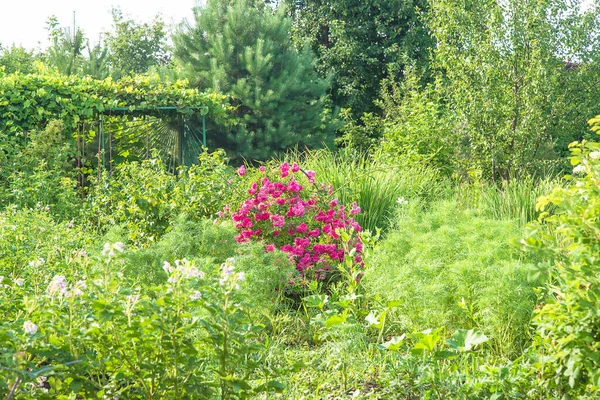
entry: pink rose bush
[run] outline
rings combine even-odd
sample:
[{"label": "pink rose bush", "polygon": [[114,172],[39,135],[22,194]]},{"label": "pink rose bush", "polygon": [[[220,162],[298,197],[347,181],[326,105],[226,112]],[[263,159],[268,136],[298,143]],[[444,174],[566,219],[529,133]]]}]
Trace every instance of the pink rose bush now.
[{"label": "pink rose bush", "polygon": [[[361,257],[363,248],[360,236],[361,227],[352,217],[360,212],[360,208],[354,202],[348,210],[335,199],[331,199],[334,187],[315,184],[316,174],[312,171],[305,171],[297,164],[284,163],[271,170],[262,166],[258,170],[257,178],[247,189],[247,198],[231,216],[239,233],[236,237],[237,242],[264,241],[267,253],[278,249],[287,254],[303,280],[309,279],[326,280],[345,259],[348,253],[352,252],[355,264],[363,265]],[[344,241],[341,234],[342,230],[349,234],[345,236],[348,240]],[[240,170],[246,172],[245,167],[240,167],[238,174]]]}]

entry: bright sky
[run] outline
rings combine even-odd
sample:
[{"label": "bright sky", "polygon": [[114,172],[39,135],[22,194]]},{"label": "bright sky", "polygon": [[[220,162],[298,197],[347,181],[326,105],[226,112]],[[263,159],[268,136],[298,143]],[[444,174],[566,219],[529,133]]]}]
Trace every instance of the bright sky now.
[{"label": "bright sky", "polygon": [[164,21],[168,24],[181,22],[185,18],[192,19],[192,9],[196,4],[196,0],[0,0],[1,9],[0,14],[0,43],[5,47],[15,44],[30,48],[46,47],[47,41],[46,21],[50,15],[55,15],[62,26],[73,26],[73,11],[76,12],[76,25],[83,30],[91,42],[97,42],[101,32],[110,30],[112,23],[111,9],[113,5],[120,7],[126,17],[130,17],[139,22],[148,22],[157,14],[161,14]]}]

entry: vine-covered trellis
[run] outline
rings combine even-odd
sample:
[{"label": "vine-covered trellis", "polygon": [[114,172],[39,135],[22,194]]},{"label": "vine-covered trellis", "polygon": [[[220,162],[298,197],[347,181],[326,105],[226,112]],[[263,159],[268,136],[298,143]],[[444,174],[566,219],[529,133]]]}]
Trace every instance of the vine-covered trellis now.
[{"label": "vine-covered trellis", "polygon": [[[0,75],[0,133],[26,138],[28,131],[43,129],[50,120],[61,120],[67,135],[77,146],[77,163],[84,176],[87,147],[89,159],[97,159],[98,172],[103,167],[112,168],[117,153],[124,159],[128,158],[123,154],[129,154],[128,144],[137,146],[138,153],[143,153],[148,159],[150,151],[150,132],[152,128],[170,129],[176,133],[173,137],[174,148],[168,150],[173,171],[176,163],[180,165],[186,163],[185,141],[187,136],[195,139],[189,143],[201,143],[206,147],[206,117],[218,122],[227,119],[228,104],[224,95],[202,93],[195,89],[190,89],[184,80],[166,84],[155,77],[141,76],[125,78],[115,82],[111,79],[101,80],[54,74],[28,75]],[[202,116],[202,136],[185,121],[194,114]],[[114,144],[126,127],[127,132],[119,153],[115,151]]]}]

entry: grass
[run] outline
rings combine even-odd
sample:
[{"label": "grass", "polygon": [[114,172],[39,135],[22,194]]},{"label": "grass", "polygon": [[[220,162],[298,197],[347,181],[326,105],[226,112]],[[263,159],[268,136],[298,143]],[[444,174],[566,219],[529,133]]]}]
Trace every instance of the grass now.
[{"label": "grass", "polygon": [[470,199],[473,204],[470,204],[479,210],[482,216],[497,220],[517,220],[521,227],[538,217],[539,213],[536,209],[536,204],[537,200],[540,196],[548,194],[553,188],[559,185],[559,180],[550,178],[540,179],[529,177],[523,177],[523,178],[504,181],[498,186],[490,183],[484,183],[479,186],[466,187],[458,191],[458,195],[463,199]]},{"label": "grass", "polygon": [[403,169],[373,159],[364,154],[347,151],[315,150],[302,153],[294,152],[287,155],[288,160],[301,160],[303,168],[317,172],[317,181],[333,185],[335,189],[335,195],[344,204],[350,204],[355,201],[361,208],[362,212],[355,217],[363,228],[373,231],[377,228],[385,230],[389,225],[399,198],[429,202],[436,198],[443,197],[449,192],[449,184],[436,170],[423,166],[416,166],[410,169]]}]

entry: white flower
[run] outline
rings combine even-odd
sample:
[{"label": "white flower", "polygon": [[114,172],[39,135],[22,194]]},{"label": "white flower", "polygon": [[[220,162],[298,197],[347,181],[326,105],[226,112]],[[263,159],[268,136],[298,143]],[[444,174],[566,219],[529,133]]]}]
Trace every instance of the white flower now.
[{"label": "white flower", "polygon": [[221,286],[225,285],[226,281],[227,283],[228,277],[229,276],[226,276],[222,278],[219,281],[219,283]]},{"label": "white flower", "polygon": [[39,267],[45,264],[45,259],[41,257],[36,260],[30,261],[29,264],[30,267]]},{"label": "white flower", "polygon": [[245,281],[245,273],[243,272],[239,272],[237,275],[237,280],[240,281]]},{"label": "white flower", "polygon": [[401,198],[398,198],[396,202],[400,205],[404,205],[408,204],[408,201],[403,197],[399,197]]},{"label": "white flower", "polygon": [[33,335],[37,332],[38,328],[36,324],[35,324],[31,321],[26,321],[23,326],[24,329],[28,334]]},{"label": "white flower", "polygon": [[48,287],[48,293],[51,295],[57,294],[57,293],[62,295],[66,294],[67,290],[67,283],[64,276],[60,275],[58,275],[53,278]]},{"label": "white flower", "polygon": [[596,160],[600,159],[600,151],[595,151],[590,153],[589,152],[589,157],[595,160]]},{"label": "white flower", "polygon": [[24,279],[20,278],[16,279],[14,281],[16,285],[21,286],[24,284]]},{"label": "white flower", "polygon": [[123,253],[124,249],[124,244],[121,242],[117,242],[113,244],[113,249],[119,251],[117,252]]},{"label": "white flower", "polygon": [[103,249],[101,253],[101,255],[106,255],[113,256],[114,254],[114,252],[112,251],[110,243],[109,244],[108,242],[104,244]]},{"label": "white flower", "polygon": [[586,168],[584,165],[580,164],[573,168],[573,173],[574,175],[585,174],[586,172]]},{"label": "white flower", "polygon": [[201,298],[201,293],[199,291],[195,291],[191,296],[190,294],[190,299],[193,300],[197,300]]},{"label": "white flower", "polygon": [[139,295],[135,294],[131,295],[129,295],[126,297],[128,302],[132,304],[133,304],[137,303],[139,299]]},{"label": "white flower", "polygon": [[178,280],[174,277],[172,276],[168,278],[167,282],[170,283],[176,283],[177,281]]},{"label": "white flower", "polygon": [[168,274],[172,273],[174,269],[172,266],[168,261],[164,261],[163,268],[164,271]]}]

